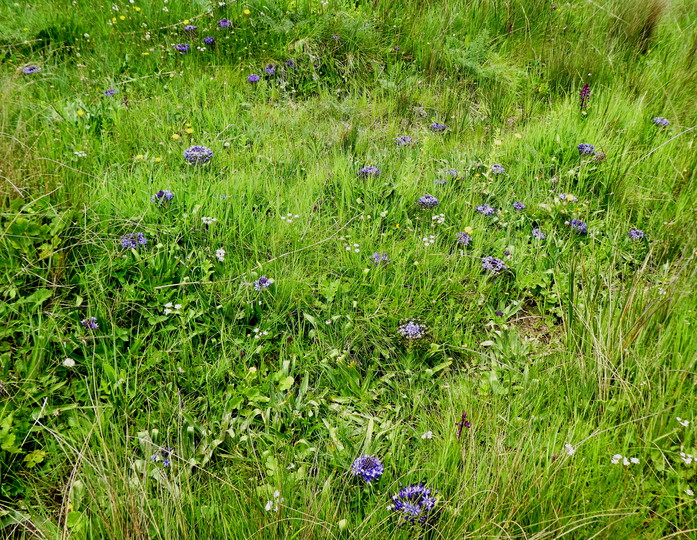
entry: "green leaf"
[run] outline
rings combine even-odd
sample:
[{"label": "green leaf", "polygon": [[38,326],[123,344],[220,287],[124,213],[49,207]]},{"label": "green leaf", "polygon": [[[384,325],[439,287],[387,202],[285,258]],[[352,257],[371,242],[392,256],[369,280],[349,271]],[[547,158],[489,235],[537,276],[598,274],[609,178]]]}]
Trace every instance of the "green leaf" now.
[{"label": "green leaf", "polygon": [[279,391],[286,391],[290,389],[293,385],[295,380],[293,376],[287,376],[279,381],[278,388]]}]

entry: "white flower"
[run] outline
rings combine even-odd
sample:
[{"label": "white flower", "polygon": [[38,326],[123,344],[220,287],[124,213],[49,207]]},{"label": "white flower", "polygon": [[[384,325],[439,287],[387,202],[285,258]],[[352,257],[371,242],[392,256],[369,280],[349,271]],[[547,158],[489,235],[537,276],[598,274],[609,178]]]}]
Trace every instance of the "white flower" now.
[{"label": "white flower", "polygon": [[203,223],[206,225],[209,225],[217,221],[217,219],[212,217],[205,216],[201,218]]},{"label": "white flower", "polygon": [[270,500],[266,502],[265,509],[267,511],[271,511],[271,510],[273,507],[273,501]]},{"label": "white flower", "polygon": [[693,462],[694,458],[695,457],[691,454],[687,454],[683,452],[680,452],[680,456],[683,461],[685,464],[689,465]]},{"label": "white flower", "polygon": [[433,432],[429,430],[430,431],[427,431],[421,435],[421,439],[432,439],[434,435],[433,436]]},{"label": "white flower", "polygon": [[445,222],[445,215],[441,213],[442,214],[433,215],[432,218],[432,226],[435,226],[435,224],[441,224]]},{"label": "white flower", "polygon": [[679,417],[676,417],[676,419],[683,427],[687,427],[691,421],[683,419]]},{"label": "white flower", "polygon": [[639,464],[639,459],[635,457],[631,457],[633,458],[630,458],[631,463],[635,464]]},{"label": "white flower", "polygon": [[224,262],[225,258],[226,252],[223,248],[218,248],[215,253],[216,257],[219,261],[220,262]]},{"label": "white flower", "polygon": [[74,151],[74,154],[79,157],[83,158],[87,156],[86,152],[82,151]]},{"label": "white flower", "polygon": [[565,443],[565,450],[567,455],[570,456],[574,455],[576,451],[576,450],[573,446],[573,445],[567,443],[566,445]]},{"label": "white flower", "polygon": [[685,492],[688,496],[692,496],[694,495],[694,491],[693,490],[688,488],[688,489],[685,490]]},{"label": "white flower", "polygon": [[611,460],[612,465],[613,464],[618,464],[622,459],[622,455],[618,454],[614,454]]},{"label": "white flower", "polygon": [[75,360],[71,358],[65,358],[63,362],[63,366],[70,368],[75,366],[76,364]]},{"label": "white flower", "polygon": [[162,11],[165,12],[169,12],[168,8],[167,7],[163,7]]}]

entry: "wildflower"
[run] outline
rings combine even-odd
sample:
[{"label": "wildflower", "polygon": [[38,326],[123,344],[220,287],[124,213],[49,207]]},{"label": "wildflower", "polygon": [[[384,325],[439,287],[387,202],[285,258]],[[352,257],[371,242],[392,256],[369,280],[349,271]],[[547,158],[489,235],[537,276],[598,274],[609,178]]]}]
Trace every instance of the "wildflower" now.
[{"label": "wildflower", "polygon": [[118,91],[117,89],[108,89],[103,92],[103,93],[105,96],[110,97],[114,96]]},{"label": "wildflower", "polygon": [[189,148],[184,151],[184,157],[190,164],[195,165],[199,165],[204,164],[210,160],[213,156],[213,151],[209,148],[204,146],[196,145]]},{"label": "wildflower", "polygon": [[62,364],[63,364],[64,367],[72,368],[73,367],[77,364],[76,363],[74,359],[68,357],[64,359]]},{"label": "wildflower", "polygon": [[455,234],[457,243],[467,246],[472,242],[472,239],[470,235],[465,232],[459,232]]},{"label": "wildflower", "polygon": [[201,219],[204,225],[210,225],[215,222],[217,222],[217,218],[215,218],[207,216],[203,216]]},{"label": "wildflower", "polygon": [[491,166],[491,170],[492,174],[502,174],[505,172],[505,168],[501,165],[499,164],[495,164]]},{"label": "wildflower", "polygon": [[361,178],[366,178],[372,176],[378,177],[381,173],[380,169],[374,166],[367,166],[359,170],[358,175]]},{"label": "wildflower", "polygon": [[285,499],[280,496],[280,490],[275,490],[273,494],[273,500],[266,501],[265,510],[268,511],[274,510],[272,511],[278,512],[279,508],[279,504],[283,503]]},{"label": "wildflower", "polygon": [[417,203],[421,208],[428,209],[435,208],[439,203],[438,199],[430,194],[426,194],[418,199]]},{"label": "wildflower", "polygon": [[264,274],[259,279],[253,282],[254,289],[258,291],[269,288],[272,283],[274,283],[274,280],[266,277]]},{"label": "wildflower", "polygon": [[579,93],[580,103],[580,109],[582,110],[588,106],[591,90],[589,84],[590,83],[586,83],[580,91]]},{"label": "wildflower", "polygon": [[93,330],[98,328],[97,318],[95,317],[91,317],[84,319],[80,322],[85,328]]},{"label": "wildflower", "polygon": [[233,23],[229,20],[224,18],[217,22],[217,25],[221,28],[229,28],[232,24]]},{"label": "wildflower", "polygon": [[526,207],[527,206],[523,203],[519,201],[515,201],[512,205],[515,210],[521,211],[525,209]]},{"label": "wildflower", "polygon": [[429,430],[430,431],[427,431],[421,435],[421,439],[432,439],[434,435],[433,436],[433,432]]},{"label": "wildflower", "polygon": [[578,151],[581,156],[586,155],[595,155],[595,148],[592,144],[586,143],[582,143],[577,146]]},{"label": "wildflower", "polygon": [[619,464],[621,461],[624,466],[629,466],[633,464],[639,464],[640,460],[635,457],[624,457],[620,454],[616,454],[612,456],[611,461],[612,464]]},{"label": "wildflower", "polygon": [[445,171],[445,174],[452,175],[450,176],[456,177],[458,176],[458,172],[456,169],[450,168]]},{"label": "wildflower", "polygon": [[487,256],[482,259],[482,268],[489,271],[493,274],[497,274],[501,272],[506,270],[505,264],[502,260],[495,258],[491,256]]},{"label": "wildflower", "polygon": [[572,219],[570,223],[571,228],[575,230],[578,234],[582,235],[587,234],[587,225],[582,221],[578,219]]},{"label": "wildflower", "polygon": [[384,471],[383,463],[376,457],[368,455],[364,455],[357,458],[352,465],[352,472],[353,476],[360,476],[366,483],[370,483],[380,478]]},{"label": "wildflower", "polygon": [[618,464],[622,459],[622,455],[620,454],[614,454],[611,460],[612,465],[613,464]]},{"label": "wildflower", "polygon": [[360,245],[357,243],[355,243],[351,245],[347,244],[345,246],[346,251],[354,251],[355,253],[359,253],[360,251]]},{"label": "wildflower", "polygon": [[486,216],[492,216],[496,213],[496,209],[492,207],[487,204],[483,204],[476,207],[476,211]]},{"label": "wildflower", "polygon": [[676,419],[683,427],[687,427],[691,421],[683,419],[679,417],[676,417]]},{"label": "wildflower", "polygon": [[210,36],[208,36],[204,38],[203,41],[206,45],[211,45],[215,42],[215,38]]},{"label": "wildflower", "polygon": [[184,27],[184,31],[187,32],[192,33],[196,31],[197,30],[197,26],[193,25],[187,25]]},{"label": "wildflower", "polygon": [[294,217],[295,219],[299,218],[299,215],[290,213],[289,213],[284,216],[282,216],[279,218],[289,224],[292,224]]},{"label": "wildflower", "polygon": [[409,136],[404,135],[398,137],[394,139],[395,144],[399,146],[409,146],[414,145],[416,141]]},{"label": "wildflower", "polygon": [[694,455],[690,454],[687,454],[683,452],[680,452],[680,456],[683,461],[686,465],[690,465],[693,461],[695,459]]},{"label": "wildflower", "polygon": [[434,496],[435,492],[421,483],[402,488],[399,492],[391,497],[393,510],[401,515],[401,526],[406,525],[426,525],[436,517],[437,513],[435,509],[438,499]]},{"label": "wildflower", "polygon": [[35,65],[29,65],[22,68],[22,72],[25,74],[33,74],[41,71],[41,68]]},{"label": "wildflower", "polygon": [[646,234],[642,231],[638,229],[631,229],[628,231],[628,235],[631,240],[637,240],[641,239],[646,238]]},{"label": "wildflower", "polygon": [[171,201],[174,197],[174,193],[169,190],[159,190],[158,192],[151,196],[151,202],[160,204],[165,203]]},{"label": "wildflower", "polygon": [[431,124],[429,128],[432,132],[437,133],[444,132],[447,128],[448,127],[444,124],[436,122],[435,122]]},{"label": "wildflower", "polygon": [[446,180],[448,179],[437,179],[433,182],[437,185],[446,185],[448,181]]},{"label": "wildflower", "polygon": [[469,429],[471,426],[470,422],[466,420],[467,414],[466,412],[463,412],[461,416],[460,422],[456,422],[455,425],[459,427],[457,433],[457,435],[458,439],[461,435],[463,428],[466,427]]},{"label": "wildflower", "polygon": [[219,262],[224,262],[225,258],[226,252],[223,248],[220,248],[216,250],[215,255]]},{"label": "wildflower", "polygon": [[188,53],[190,49],[190,45],[188,43],[185,43],[181,44],[175,44],[174,46],[175,50],[176,50],[182,54]]},{"label": "wildflower", "polygon": [[87,153],[83,151],[74,151],[73,153],[78,157],[82,158],[87,157]]},{"label": "wildflower", "polygon": [[566,445],[565,443],[565,451],[568,456],[571,456],[575,454],[576,450],[573,446],[573,445],[567,443]]},{"label": "wildflower", "polygon": [[171,302],[169,302],[164,305],[164,309],[163,311],[165,315],[174,314],[180,314],[180,309],[181,311],[182,305],[180,304],[174,304]]},{"label": "wildflower", "polygon": [[437,224],[443,224],[445,221],[445,216],[442,212],[441,214],[433,215],[432,218],[432,226],[434,226]]},{"label": "wildflower", "polygon": [[427,247],[435,243],[436,236],[434,235],[430,235],[427,237],[422,238],[423,244],[424,242],[424,246]]},{"label": "wildflower", "polygon": [[671,122],[665,118],[661,117],[655,117],[651,120],[653,124],[659,127],[667,127]]},{"label": "wildflower", "polygon": [[503,311],[499,310],[496,310],[495,313],[495,315],[499,317],[503,317],[504,315]]},{"label": "wildflower", "polygon": [[424,337],[426,333],[426,327],[412,320],[406,323],[399,326],[398,331],[402,336],[408,340],[414,340],[419,339]]},{"label": "wildflower", "polygon": [[285,60],[284,65],[290,68],[298,70],[295,63],[294,60],[290,59],[286,61]]},{"label": "wildflower", "polygon": [[688,489],[685,490],[685,492],[688,496],[692,496],[694,495],[694,491],[693,490],[688,488]]},{"label": "wildflower", "polygon": [[263,336],[264,336],[268,335],[268,331],[260,331],[260,329],[258,328],[254,328],[253,330],[255,339],[259,339]]},{"label": "wildflower", "polygon": [[371,255],[370,260],[373,264],[378,265],[382,263],[389,264],[392,260],[388,257],[387,253],[380,253],[376,252]]},{"label": "wildflower", "polygon": [[541,240],[546,238],[546,234],[539,229],[541,228],[533,228],[532,233],[533,237],[534,237]]},{"label": "wildflower", "polygon": [[572,194],[562,193],[560,193],[557,195],[559,199],[565,202],[570,202],[574,203],[578,201],[577,197],[576,197]]},{"label": "wildflower", "polygon": [[276,71],[276,66],[273,64],[268,64],[264,69],[265,73],[270,76],[271,76],[275,75]]},{"label": "wildflower", "polygon": [[147,245],[147,239],[143,233],[130,233],[122,236],[120,240],[122,247],[129,249],[136,249],[140,246]]},{"label": "wildflower", "polygon": [[334,40],[340,40],[340,37],[338,35],[334,34],[329,37]]},{"label": "wildflower", "polygon": [[173,452],[175,448],[163,448],[157,451],[149,457],[153,463],[161,462],[164,467],[169,467],[171,464],[169,457]]},{"label": "wildflower", "polygon": [[250,83],[254,84],[260,81],[260,76],[256,74],[252,74],[248,76],[246,80]]}]

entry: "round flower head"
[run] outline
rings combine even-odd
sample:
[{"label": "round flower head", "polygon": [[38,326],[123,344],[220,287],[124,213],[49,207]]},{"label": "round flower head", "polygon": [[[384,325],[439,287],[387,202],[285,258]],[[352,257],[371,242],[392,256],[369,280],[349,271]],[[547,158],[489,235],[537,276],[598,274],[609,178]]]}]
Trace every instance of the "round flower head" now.
[{"label": "round flower head", "polygon": [[232,24],[233,23],[229,20],[224,18],[218,21],[217,24],[220,28],[229,28]]},{"label": "round flower head", "polygon": [[203,42],[207,45],[211,45],[215,42],[215,38],[210,36],[203,38]]},{"label": "round flower head", "polygon": [[456,235],[457,243],[465,246],[469,245],[472,241],[471,237],[468,233],[464,232],[457,232]]},{"label": "round flower head", "polygon": [[384,467],[381,461],[376,457],[368,455],[363,455],[355,460],[352,465],[352,474],[355,476],[360,476],[366,483],[370,483],[379,479],[384,471]]},{"label": "round flower head", "polygon": [[245,79],[250,83],[254,84],[260,81],[260,76],[256,74],[251,74]]},{"label": "round flower head", "polygon": [[187,162],[194,165],[200,165],[205,163],[209,161],[213,156],[213,151],[209,148],[204,146],[196,145],[185,150],[183,155]]},{"label": "round flower head", "polygon": [[130,233],[122,236],[120,240],[121,246],[127,249],[136,249],[140,246],[143,246],[147,244],[147,239],[143,233]]},{"label": "round flower head", "polygon": [[176,50],[182,54],[183,54],[187,53],[190,49],[190,45],[188,43],[184,43],[182,44],[175,44],[174,46],[175,50]]},{"label": "round flower head", "polygon": [[96,317],[91,317],[84,319],[80,322],[85,328],[90,329],[97,329],[98,325]]},{"label": "round flower head", "polygon": [[339,40],[341,38],[338,35],[334,34],[332,36],[331,34],[331,39],[335,40]]},{"label": "round flower head", "polygon": [[532,233],[532,234],[535,238],[542,239],[546,238],[546,234],[543,232],[538,228],[533,228]]},{"label": "round flower head", "polygon": [[654,117],[652,120],[653,124],[659,127],[666,127],[670,125],[670,121],[665,118],[661,117]]},{"label": "round flower head", "polygon": [[114,96],[118,91],[119,90],[113,89],[108,89],[103,92],[103,93],[105,96],[110,97]]},{"label": "round flower head", "polygon": [[268,64],[264,69],[265,73],[270,76],[271,76],[275,75],[276,71],[276,66],[273,64]]},{"label": "round flower head", "polygon": [[515,201],[512,206],[513,206],[514,209],[520,211],[525,209],[526,207],[527,206],[523,203],[519,201]]},{"label": "round flower head", "polygon": [[151,201],[157,203],[162,203],[171,201],[174,197],[174,193],[169,190],[160,190],[151,197]]},{"label": "round flower head", "polygon": [[417,203],[421,208],[428,209],[434,208],[440,204],[437,198],[429,194],[427,194],[417,199]]},{"label": "round flower head", "polygon": [[412,340],[419,339],[425,336],[426,332],[426,327],[412,320],[398,327],[398,331],[402,336],[408,340]]},{"label": "round flower head", "polygon": [[642,231],[638,229],[633,229],[629,230],[628,235],[631,240],[637,240],[641,239],[646,238],[646,234]]},{"label": "round flower head", "polygon": [[429,128],[432,132],[437,133],[444,132],[447,128],[448,127],[444,124],[436,122],[435,122],[431,124]]},{"label": "round flower head", "polygon": [[380,169],[374,166],[367,166],[359,170],[358,176],[362,178],[366,178],[372,176],[378,177],[381,173]]},{"label": "round flower head", "polygon": [[581,156],[586,155],[595,155],[595,148],[592,144],[586,143],[582,143],[577,146],[578,151]]},{"label": "round flower head", "polygon": [[286,66],[293,69],[297,69],[295,62],[291,58],[284,63],[285,67]]},{"label": "round flower head", "polygon": [[587,234],[587,226],[582,220],[576,219],[572,219],[570,223],[569,224],[577,233],[582,235]]},{"label": "round flower head", "polygon": [[400,526],[407,525],[425,525],[435,518],[437,514],[436,507],[438,500],[434,495],[436,493],[422,484],[417,484],[403,488],[391,498],[393,505],[392,509],[401,515],[401,522]]},{"label": "round flower head", "polygon": [[197,30],[197,26],[193,25],[187,25],[184,27],[184,31],[189,32],[194,32]]},{"label": "round flower head", "polygon": [[410,146],[412,145],[416,142],[409,136],[403,135],[405,136],[400,136],[394,139],[395,144],[399,146]]},{"label": "round flower head", "polygon": [[506,269],[504,261],[491,256],[487,256],[482,259],[482,268],[494,274],[498,274]]},{"label": "round flower head", "polygon": [[496,209],[487,204],[483,204],[476,207],[476,211],[486,216],[492,216],[496,213]]},{"label": "round flower head", "polygon": [[259,291],[268,288],[275,281],[272,279],[268,278],[264,275],[257,280],[253,282],[253,287],[254,285],[255,290]]},{"label": "round flower head", "polygon": [[494,174],[502,174],[505,172],[505,168],[501,165],[499,164],[495,164],[491,166],[491,172]]},{"label": "round flower head", "polygon": [[22,72],[25,74],[33,74],[41,71],[41,68],[35,65],[30,65],[22,68]]},{"label": "round flower head", "polygon": [[387,253],[380,253],[376,252],[371,255],[370,259],[373,264],[378,265],[382,263],[388,264],[392,260],[388,257]]}]

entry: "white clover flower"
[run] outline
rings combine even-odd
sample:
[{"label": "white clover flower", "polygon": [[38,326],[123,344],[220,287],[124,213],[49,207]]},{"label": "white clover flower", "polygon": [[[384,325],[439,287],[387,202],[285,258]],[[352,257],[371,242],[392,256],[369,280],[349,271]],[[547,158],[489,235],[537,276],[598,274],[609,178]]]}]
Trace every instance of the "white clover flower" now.
[{"label": "white clover flower", "polygon": [[433,432],[429,430],[430,431],[427,431],[421,435],[421,439],[431,439],[434,437]]},{"label": "white clover flower", "polygon": [[226,252],[223,248],[218,248],[215,253],[216,257],[219,261],[220,262],[224,262],[225,258]]},{"label": "white clover flower", "polygon": [[567,443],[566,445],[565,443],[565,451],[568,456],[571,456],[575,454],[576,450],[573,446],[573,445]]},{"label": "white clover flower", "polygon": [[63,360],[63,366],[70,368],[74,367],[76,364],[75,360],[71,358],[68,357]]}]

